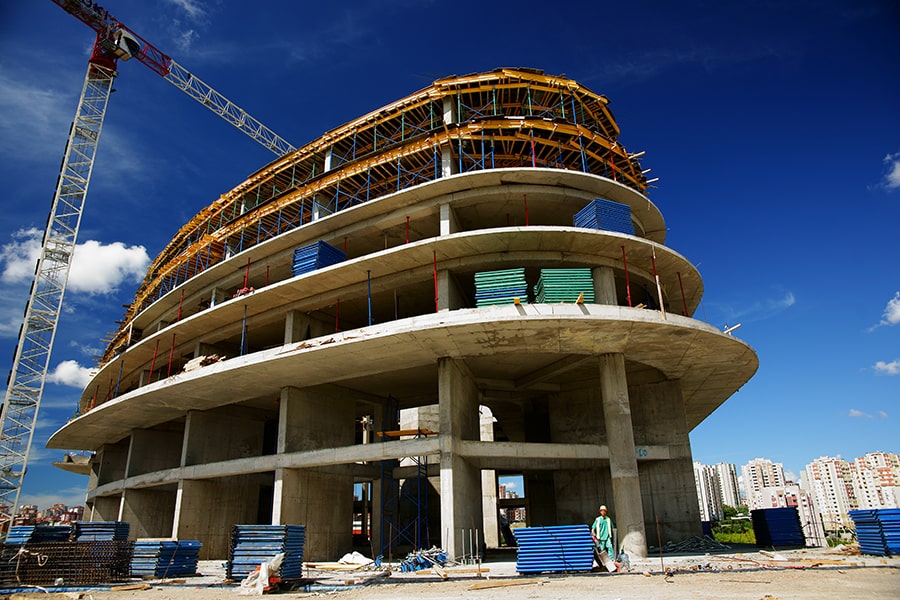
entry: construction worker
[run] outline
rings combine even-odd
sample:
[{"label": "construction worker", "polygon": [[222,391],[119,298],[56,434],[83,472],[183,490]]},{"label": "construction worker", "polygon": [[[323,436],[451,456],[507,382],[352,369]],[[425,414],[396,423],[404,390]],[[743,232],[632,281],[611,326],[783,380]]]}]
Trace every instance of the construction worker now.
[{"label": "construction worker", "polygon": [[604,504],[599,507],[599,516],[594,520],[591,531],[594,542],[598,552],[606,552],[610,560],[614,560],[615,556],[612,543],[612,536],[613,524],[610,517],[607,516],[607,508]]}]

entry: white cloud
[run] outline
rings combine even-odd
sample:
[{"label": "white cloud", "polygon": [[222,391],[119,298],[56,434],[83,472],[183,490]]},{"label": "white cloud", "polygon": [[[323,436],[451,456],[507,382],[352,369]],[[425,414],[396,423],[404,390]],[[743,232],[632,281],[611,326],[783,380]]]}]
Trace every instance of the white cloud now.
[{"label": "white cloud", "polygon": [[190,19],[200,19],[206,16],[207,12],[198,0],[166,0],[171,4],[183,10]]},{"label": "white cloud", "polygon": [[73,102],[72,94],[67,94],[61,89],[54,89],[31,82],[15,73],[11,73],[0,66],[0,153],[10,158],[32,160],[47,160],[48,155],[56,162],[64,149],[65,133],[72,118],[77,97]]},{"label": "white cloud", "polygon": [[886,411],[880,410],[882,411],[878,411],[879,418],[886,419],[888,418],[888,414]]},{"label": "white cloud", "polygon": [[67,360],[58,364],[52,372],[48,373],[47,380],[49,382],[74,387],[83,390],[90,380],[92,373],[91,369],[83,367],[73,360]]},{"label": "white cloud", "polygon": [[116,291],[119,285],[125,281],[138,282],[142,279],[150,262],[146,249],[142,246],[126,246],[120,242],[105,245],[92,239],[76,246],[67,289],[95,294],[104,294]]},{"label": "white cloud", "polygon": [[884,310],[881,321],[879,322],[878,326],[887,325],[895,325],[900,323],[900,292],[896,292],[893,298],[889,300]]},{"label": "white cloud", "polygon": [[879,373],[889,375],[889,376],[900,375],[900,360],[895,360],[891,362],[877,361],[873,367],[874,370]]},{"label": "white cloud", "polygon": [[886,171],[884,177],[883,186],[889,190],[900,188],[900,152],[892,154],[887,154],[883,160],[886,166]]},{"label": "white cloud", "polygon": [[[122,243],[103,244],[97,241],[90,240],[76,246],[73,257],[67,285],[68,290],[93,294],[106,294],[114,292],[122,282],[139,282],[143,277],[150,260],[145,248],[141,246],[133,246],[127,247]],[[28,282],[32,279],[36,262],[40,254],[43,233],[35,228],[25,230],[20,230],[13,234],[11,242],[2,246],[0,250],[0,281],[7,284]]]},{"label": "white cloud", "polygon": [[856,409],[850,409],[848,416],[852,418],[861,418],[870,419],[874,418],[870,414],[860,411]]}]

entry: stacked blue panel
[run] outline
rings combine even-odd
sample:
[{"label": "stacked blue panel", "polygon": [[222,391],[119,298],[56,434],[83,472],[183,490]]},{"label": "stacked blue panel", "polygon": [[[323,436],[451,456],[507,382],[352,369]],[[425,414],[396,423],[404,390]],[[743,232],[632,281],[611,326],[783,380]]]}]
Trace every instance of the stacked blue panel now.
[{"label": "stacked blue panel", "polygon": [[574,216],[573,223],[575,227],[608,230],[634,235],[634,228],[631,218],[630,206],[605,199],[597,198],[592,201]]},{"label": "stacked blue panel", "polygon": [[883,556],[891,556],[900,554],[900,509],[871,509],[850,511],[849,515],[854,523],[861,553],[865,554]]},{"label": "stacked blue panel", "polygon": [[227,579],[237,580],[244,579],[260,565],[280,553],[286,554],[278,574],[283,580],[300,579],[302,575],[302,567],[305,537],[305,526],[297,525],[234,525],[232,531],[230,557],[227,568]]},{"label": "stacked blue panel", "polygon": [[757,546],[762,547],[784,547],[805,546],[805,538],[796,507],[781,508],[759,509],[751,510],[751,515]]},{"label": "stacked blue panel", "polygon": [[131,562],[131,575],[139,577],[166,577],[187,576],[196,575],[200,550],[202,546],[201,542],[196,540],[168,541],[138,540],[134,546],[134,552]]},{"label": "stacked blue panel", "polygon": [[64,542],[70,540],[72,529],[72,525],[30,525],[28,526],[15,526],[11,527],[4,543],[8,545],[22,545],[30,543]]},{"label": "stacked blue panel", "polygon": [[527,293],[528,289],[524,268],[484,272],[478,272],[474,275],[476,291],[475,298],[477,307],[508,304],[513,304],[516,297],[523,303],[528,301]]},{"label": "stacked blue panel", "polygon": [[516,571],[522,573],[589,571],[593,567],[594,546],[589,527],[585,525],[519,528],[513,531],[518,545],[517,554]]},{"label": "stacked blue panel", "polygon": [[75,541],[127,541],[130,528],[129,522],[119,521],[110,521],[108,522],[77,522],[75,525]]},{"label": "stacked blue panel", "polygon": [[342,251],[322,241],[318,241],[309,245],[295,249],[293,258],[292,269],[293,277],[311,272],[346,260],[346,254]]}]

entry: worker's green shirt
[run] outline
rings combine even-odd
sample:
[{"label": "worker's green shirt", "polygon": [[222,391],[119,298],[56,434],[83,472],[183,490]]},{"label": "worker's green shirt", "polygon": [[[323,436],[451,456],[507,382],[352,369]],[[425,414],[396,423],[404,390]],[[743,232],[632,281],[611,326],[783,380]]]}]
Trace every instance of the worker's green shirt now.
[{"label": "worker's green shirt", "polygon": [[610,517],[606,516],[604,517],[598,516],[595,520],[592,526],[592,532],[597,539],[601,541],[607,540],[611,538],[612,523]]}]

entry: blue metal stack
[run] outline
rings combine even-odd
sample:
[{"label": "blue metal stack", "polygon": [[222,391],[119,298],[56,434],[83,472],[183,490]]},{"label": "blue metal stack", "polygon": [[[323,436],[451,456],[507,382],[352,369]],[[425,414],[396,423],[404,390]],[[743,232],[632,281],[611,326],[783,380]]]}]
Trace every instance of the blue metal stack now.
[{"label": "blue metal stack", "polygon": [[526,281],[524,268],[474,273],[476,291],[475,298],[477,307],[510,304],[514,303],[514,298],[519,298],[521,302],[526,303],[528,299],[527,291],[528,287]]},{"label": "blue metal stack", "polygon": [[583,293],[583,302],[594,303],[594,295],[593,280],[590,268],[573,268],[571,269],[541,269],[540,279],[535,287],[535,303],[544,303],[576,302]]},{"label": "blue metal stack", "polygon": [[72,525],[29,525],[27,526],[15,526],[11,527],[4,543],[8,545],[22,545],[30,543],[64,542],[69,541],[72,531]]},{"label": "blue metal stack", "polygon": [[805,538],[796,507],[758,509],[750,511],[757,547],[786,547],[805,546]]},{"label": "blue metal stack", "polygon": [[327,243],[322,241],[318,241],[309,245],[295,249],[293,258],[292,269],[293,277],[311,272],[346,260],[346,254],[342,251]]},{"label": "blue metal stack", "polygon": [[883,556],[894,556],[900,554],[900,509],[871,509],[867,510],[853,510],[848,513],[854,523],[861,553],[865,554]]},{"label": "blue metal stack", "polygon": [[168,541],[144,540],[137,540],[134,546],[134,551],[131,562],[131,575],[137,577],[166,577],[187,576],[196,575],[200,550],[202,546],[201,542],[196,540]]},{"label": "blue metal stack", "polygon": [[280,553],[286,553],[278,574],[283,580],[300,579],[302,575],[302,567],[305,537],[305,526],[297,525],[234,525],[232,529],[230,557],[227,568],[227,578],[233,580],[243,580],[260,565]]},{"label": "blue metal stack", "polygon": [[574,216],[573,223],[575,227],[608,230],[634,235],[634,228],[631,218],[630,206],[601,198],[596,198]]},{"label": "blue metal stack", "polygon": [[81,542],[90,541],[127,541],[129,534],[130,526],[128,522],[120,521],[109,521],[107,522],[77,522],[75,525],[75,541]]},{"label": "blue metal stack", "polygon": [[518,546],[516,568],[517,572],[524,573],[583,571],[590,571],[593,565],[594,546],[589,527],[585,525],[520,528],[513,530]]}]

